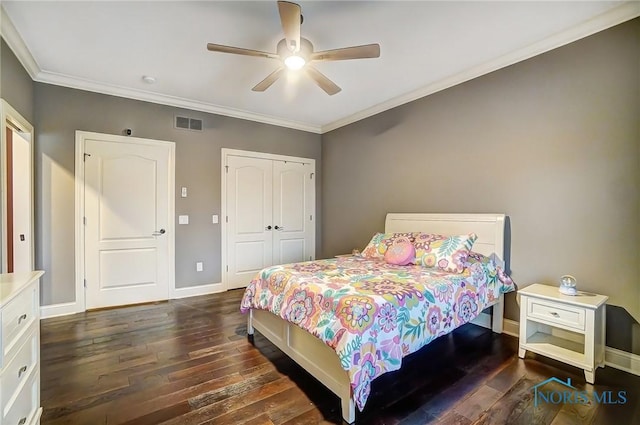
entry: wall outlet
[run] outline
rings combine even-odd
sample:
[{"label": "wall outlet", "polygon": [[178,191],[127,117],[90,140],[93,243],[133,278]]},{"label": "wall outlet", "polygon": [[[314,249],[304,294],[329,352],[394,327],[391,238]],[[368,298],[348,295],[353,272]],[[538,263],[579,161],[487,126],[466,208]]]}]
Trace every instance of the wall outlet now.
[{"label": "wall outlet", "polygon": [[189,224],[189,216],[187,215],[179,215],[178,220],[178,224]]},{"label": "wall outlet", "polygon": [[182,187],[181,190],[181,197],[186,198],[187,196],[187,187]]},{"label": "wall outlet", "polygon": [[202,272],[203,270],[203,262],[196,262],[196,271],[198,272]]},{"label": "wall outlet", "polygon": [[212,222],[213,224],[217,224],[219,223],[219,219],[218,215],[213,215],[212,218]]}]

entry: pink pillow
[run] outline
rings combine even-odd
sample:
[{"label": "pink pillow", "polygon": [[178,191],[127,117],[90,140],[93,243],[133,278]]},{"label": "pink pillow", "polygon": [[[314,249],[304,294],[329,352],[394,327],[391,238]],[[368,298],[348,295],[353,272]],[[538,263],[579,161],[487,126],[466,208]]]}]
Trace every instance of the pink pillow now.
[{"label": "pink pillow", "polygon": [[416,253],[414,245],[410,242],[406,241],[398,241],[391,245],[384,254],[384,258],[387,263],[397,265],[407,265],[413,263]]}]

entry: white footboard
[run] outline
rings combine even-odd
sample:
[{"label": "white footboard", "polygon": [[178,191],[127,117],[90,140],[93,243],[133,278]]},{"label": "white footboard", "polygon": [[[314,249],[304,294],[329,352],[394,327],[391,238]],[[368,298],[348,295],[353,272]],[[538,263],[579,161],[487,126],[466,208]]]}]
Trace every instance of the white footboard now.
[{"label": "white footboard", "polygon": [[[313,376],[321,382],[341,399],[342,415],[345,421],[350,424],[355,421],[355,406],[347,373],[341,366],[336,352],[322,342],[321,340],[295,325],[289,323],[277,316],[267,311],[259,310],[250,310],[248,318],[248,335],[252,337],[256,329],[270,341]],[[503,311],[503,295],[501,295],[497,303],[493,305],[492,317],[482,312],[472,323],[491,329],[497,333],[502,333]]]},{"label": "white footboard", "polygon": [[258,331],[281,350],[338,396],[341,401],[343,419],[350,424],[355,421],[355,406],[352,396],[350,384],[347,373],[341,366],[335,351],[326,345],[319,339],[302,329],[285,321],[269,312],[260,310],[251,310],[248,319],[248,335],[253,335],[254,329]]}]

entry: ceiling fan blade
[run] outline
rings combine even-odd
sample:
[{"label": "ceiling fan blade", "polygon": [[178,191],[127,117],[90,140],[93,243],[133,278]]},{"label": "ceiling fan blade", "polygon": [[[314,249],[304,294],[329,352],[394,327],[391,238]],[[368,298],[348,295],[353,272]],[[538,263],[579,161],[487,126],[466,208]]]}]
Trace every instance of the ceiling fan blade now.
[{"label": "ceiling fan blade", "polygon": [[341,91],[341,88],[315,68],[307,65],[306,70],[307,74],[315,81],[317,85],[325,91],[328,95],[333,95]]},{"label": "ceiling fan blade", "polygon": [[298,52],[300,49],[300,38],[301,16],[301,7],[297,4],[285,1],[278,1],[278,7],[282,26],[288,49],[294,52]]},{"label": "ceiling fan blade", "polygon": [[262,92],[269,88],[282,74],[285,68],[281,67],[276,70],[267,76],[267,77],[252,88],[252,91]]},{"label": "ceiling fan blade", "polygon": [[277,59],[280,57],[277,54],[255,50],[241,48],[210,43],[208,43],[206,48],[210,51],[226,53],[237,54],[241,55],[263,57]]},{"label": "ceiling fan blade", "polygon": [[367,58],[378,58],[380,55],[380,48],[379,44],[369,44],[367,45],[363,45],[330,50],[315,52],[311,55],[311,60],[322,61],[343,60]]}]

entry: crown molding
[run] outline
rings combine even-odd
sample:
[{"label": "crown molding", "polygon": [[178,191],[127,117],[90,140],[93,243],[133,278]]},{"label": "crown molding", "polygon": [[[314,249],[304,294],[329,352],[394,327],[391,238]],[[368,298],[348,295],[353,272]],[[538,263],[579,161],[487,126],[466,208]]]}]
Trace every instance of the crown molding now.
[{"label": "crown molding", "polygon": [[640,1],[632,0],[569,29],[519,50],[467,70],[379,104],[325,125],[321,126],[321,135],[328,132],[424,97],[492,72],[560,47],[640,16]]},{"label": "crown molding", "polygon": [[2,6],[0,4],[0,33],[27,72],[34,81],[120,97],[186,109],[205,112],[293,129],[319,134],[321,130],[320,126],[237,109],[173,96],[166,95],[114,85],[102,83],[90,80],[44,70],[39,66]]},{"label": "crown molding", "polygon": [[180,108],[211,113],[226,116],[257,122],[304,131],[319,134],[321,129],[319,126],[246,111],[174,96],[164,95],[115,85],[111,85],[67,75],[45,71],[40,71],[34,80],[39,82],[121,97]]},{"label": "crown molding", "polygon": [[32,79],[35,79],[41,69],[27,47],[25,43],[6,13],[3,6],[0,3],[0,33],[2,37],[14,53],[20,62]]},{"label": "crown molding", "polygon": [[289,128],[319,134],[323,134],[451,87],[554,49],[640,16],[640,2],[631,0],[581,24],[525,48],[428,85],[324,125],[317,125],[295,121],[183,98],[165,95],[108,84],[42,70],[32,55],[2,6],[0,6],[0,33],[33,80],[40,82],[121,97],[181,108],[205,112]]}]

